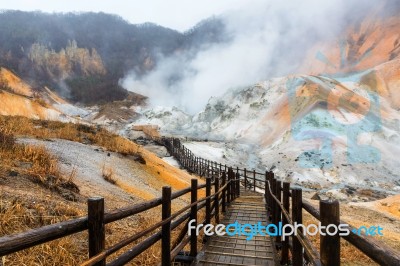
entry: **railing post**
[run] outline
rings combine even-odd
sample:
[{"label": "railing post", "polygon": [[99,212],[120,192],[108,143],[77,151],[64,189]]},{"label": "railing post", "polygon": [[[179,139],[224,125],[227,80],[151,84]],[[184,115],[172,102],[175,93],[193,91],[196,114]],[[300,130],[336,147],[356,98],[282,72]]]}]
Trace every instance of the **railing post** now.
[{"label": "railing post", "polygon": [[271,190],[271,192],[269,188],[268,190],[268,193],[270,201],[269,204],[268,208],[269,212],[269,216],[271,217],[271,221],[273,221],[272,218],[272,212],[273,208],[274,200],[272,197],[272,193],[271,193],[273,186],[272,188],[273,176],[274,176],[273,172],[270,171],[268,174],[268,180]]},{"label": "railing post", "polygon": [[235,194],[237,199],[239,196],[239,191],[238,191],[240,186],[239,179],[240,181],[239,167],[236,167],[236,174],[234,174],[235,180]]},{"label": "railing post", "polygon": [[235,175],[232,167],[230,173],[231,179],[230,177],[231,182],[230,184],[231,186],[230,190],[231,196],[231,202],[233,202],[235,198],[235,178],[236,180]]},{"label": "railing post", "polygon": [[202,176],[202,158],[199,158],[198,161],[198,175],[201,176]]},{"label": "railing post", "polygon": [[[280,203],[282,199],[281,193],[282,187],[282,182],[278,180],[276,182],[276,198],[277,198]],[[281,207],[277,202],[276,207],[276,218],[277,224],[282,221],[282,211],[280,207]],[[280,249],[281,245],[281,236],[277,235],[279,236],[276,236],[276,244]]]},{"label": "railing post", "polygon": [[[211,198],[209,198],[208,197],[211,195],[211,178],[206,178],[206,196],[208,199],[206,199],[205,214],[206,215],[205,220],[205,225],[211,224]],[[204,238],[205,243],[208,239],[208,237],[206,234],[204,237]]]},{"label": "railing post", "polygon": [[270,205],[269,200],[270,196],[269,198],[268,185],[268,173],[266,170],[264,177],[264,194],[266,206],[267,211],[269,207],[269,203]]},{"label": "railing post", "polygon": [[240,175],[237,171],[236,176],[236,194],[237,198],[240,197]]},{"label": "railing post", "polygon": [[184,166],[187,170],[187,154],[186,147],[183,148],[184,163]]},{"label": "railing post", "polygon": [[210,177],[210,162],[211,161],[207,160],[207,175],[205,176]]},{"label": "railing post", "polygon": [[227,179],[227,204],[229,205],[231,201],[231,168],[228,168]]},{"label": "railing post", "polygon": [[233,168],[231,168],[231,202],[233,202],[235,198],[235,174]]},{"label": "railing post", "polygon": [[[284,241],[283,239],[282,245],[281,260],[281,265],[285,265],[288,264],[289,256],[289,239],[287,236]],[[289,199],[289,195],[290,183],[288,182],[283,182],[283,197],[282,199],[283,207],[288,213],[289,211],[290,206]],[[282,226],[283,226],[289,223],[285,215],[282,215],[283,221]]]},{"label": "railing post", "polygon": [[[104,198],[98,197],[88,198],[88,227],[89,235],[88,233],[89,241],[89,258],[93,257],[103,251],[105,247],[105,235],[104,212]],[[106,261],[104,259],[99,262],[94,265],[96,266],[105,266]]]},{"label": "railing post", "polygon": [[[222,193],[221,199],[222,203],[222,212],[225,213],[226,211],[226,189],[224,189]],[[222,172],[222,188],[226,183],[226,172],[224,172],[226,171]]]},{"label": "railing post", "polygon": [[256,191],[256,172],[257,171],[253,170],[253,191]]},{"label": "railing post", "polygon": [[233,169],[232,170],[232,174],[231,172],[232,178],[232,186],[231,190],[232,189],[231,191],[232,195],[232,201],[234,201],[236,197],[236,175]]},{"label": "railing post", "polygon": [[235,178],[233,168],[230,168],[230,182],[231,180],[230,185],[230,201],[231,203],[234,199],[235,190],[234,187],[235,186],[234,181]]},{"label": "railing post", "polygon": [[[293,188],[291,193],[292,195],[292,219],[294,223],[298,224],[302,224],[302,190],[298,188]],[[303,249],[301,244],[297,238],[296,236],[292,236],[293,241],[292,242],[292,265],[295,266],[302,266],[303,264]]]},{"label": "railing post", "polygon": [[187,170],[187,152],[185,146],[183,149],[183,153],[184,165]]},{"label": "railing post", "polygon": [[219,197],[217,193],[219,189],[219,177],[216,177],[214,183],[215,181],[215,223],[218,224],[219,224]]},{"label": "railing post", "polygon": [[[276,217],[276,203],[275,199],[272,200],[271,209],[271,220],[273,224],[278,225]],[[271,180],[271,192],[273,196],[277,196],[275,195],[276,191],[276,180],[277,179],[273,178]]]},{"label": "railing post", "polygon": [[[206,210],[206,214],[205,223],[206,225],[211,223],[211,199],[209,198],[207,199],[206,200],[206,207],[205,205]],[[206,178],[206,197],[209,197],[211,194],[211,178]]]},{"label": "railing post", "polygon": [[[195,219],[195,221],[191,230],[190,245],[190,256],[192,257],[196,257],[197,253],[197,237],[196,233],[197,221],[197,204],[195,204],[195,205],[191,207],[190,216],[190,221]],[[192,204],[197,201],[197,192],[198,180],[196,179],[191,179],[191,202]]]},{"label": "railing post", "polygon": [[216,162],[212,162],[212,173],[215,177],[216,173]]},{"label": "railing post", "polygon": [[244,189],[246,190],[248,185],[247,184],[247,170],[248,169],[244,168]]},{"label": "railing post", "polygon": [[[169,222],[163,225],[162,228],[162,237],[161,241],[162,255],[162,266],[170,266],[171,264],[171,221],[169,221]],[[165,185],[162,189],[162,220],[168,219],[171,215],[171,187]]]},{"label": "railing post", "polygon": [[321,228],[320,241],[320,253],[321,261],[324,266],[335,266],[340,265],[340,237],[335,226],[334,229],[331,229],[329,225],[333,224],[337,226],[339,224],[340,218],[339,202],[336,200],[321,200],[320,202],[321,226],[325,226]]}]

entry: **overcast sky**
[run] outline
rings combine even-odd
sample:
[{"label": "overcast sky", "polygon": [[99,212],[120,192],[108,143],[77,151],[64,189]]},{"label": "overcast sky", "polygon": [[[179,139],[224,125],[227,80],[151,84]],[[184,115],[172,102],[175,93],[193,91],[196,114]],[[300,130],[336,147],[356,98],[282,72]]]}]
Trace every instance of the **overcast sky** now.
[{"label": "overcast sky", "polygon": [[39,10],[45,12],[59,12],[82,11],[104,12],[116,14],[133,23],[153,22],[160,25],[182,31],[189,29],[201,20],[209,17],[213,15],[217,15],[232,9],[240,9],[245,5],[249,5],[262,0],[0,0],[0,9],[9,9],[30,11]]}]

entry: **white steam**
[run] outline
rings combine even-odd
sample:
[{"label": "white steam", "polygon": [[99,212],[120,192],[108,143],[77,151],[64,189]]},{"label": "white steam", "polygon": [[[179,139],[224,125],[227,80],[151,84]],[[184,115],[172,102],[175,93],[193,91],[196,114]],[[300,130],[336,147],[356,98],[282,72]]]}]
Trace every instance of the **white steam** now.
[{"label": "white steam", "polygon": [[[308,49],[317,42],[333,40],[354,17],[361,16],[374,1],[356,0],[334,0],[330,1],[312,0],[296,0],[278,1],[252,0],[236,10],[220,16],[225,24],[227,33],[232,36],[232,41],[213,45],[204,50],[199,51],[194,57],[183,53],[159,60],[156,69],[140,79],[133,72],[120,83],[127,89],[148,96],[152,105],[176,106],[190,113],[195,113],[203,108],[211,96],[220,96],[229,88],[249,85],[271,77],[285,75],[295,72],[301,64]],[[171,77],[179,77],[178,81],[170,83]]]}]

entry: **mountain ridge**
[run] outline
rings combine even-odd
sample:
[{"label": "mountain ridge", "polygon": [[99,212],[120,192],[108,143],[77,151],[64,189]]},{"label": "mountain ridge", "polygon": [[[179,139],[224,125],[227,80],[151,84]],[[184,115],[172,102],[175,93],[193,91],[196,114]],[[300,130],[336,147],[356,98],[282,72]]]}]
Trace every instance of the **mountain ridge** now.
[{"label": "mountain ridge", "polygon": [[[91,103],[87,99],[88,95],[82,94],[80,90],[95,88],[95,93],[105,94],[94,102],[108,102],[114,100],[122,100],[127,96],[124,89],[119,86],[119,80],[129,72],[133,71],[140,76],[154,68],[161,57],[172,55],[183,50],[189,50],[194,54],[208,43],[222,42],[221,36],[224,29],[223,23],[214,17],[203,21],[189,31],[182,33],[151,23],[137,24],[131,24],[118,16],[101,13],[79,13],[51,14],[39,12],[3,11],[0,15],[0,65],[12,70],[24,79],[30,81],[34,86],[39,87],[47,86],[68,97],[75,102]],[[101,92],[105,90],[110,92]]]}]

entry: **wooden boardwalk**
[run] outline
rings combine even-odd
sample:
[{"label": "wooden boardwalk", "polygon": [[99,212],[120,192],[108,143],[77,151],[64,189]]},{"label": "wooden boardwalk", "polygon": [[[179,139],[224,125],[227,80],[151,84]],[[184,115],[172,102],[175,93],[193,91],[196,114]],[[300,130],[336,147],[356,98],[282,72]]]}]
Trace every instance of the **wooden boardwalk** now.
[{"label": "wooden boardwalk", "polygon": [[[307,236],[302,234],[291,235],[283,241],[278,237],[280,252],[276,253],[274,239],[267,236],[256,236],[249,240],[244,236],[216,236],[209,238],[202,251],[198,253],[199,236],[195,233],[188,235],[187,224],[198,216],[199,210],[207,210],[203,223],[211,224],[211,221],[223,215],[222,223],[229,224],[237,222],[241,224],[256,224],[261,221],[264,227],[267,222],[264,195],[249,191],[254,187],[266,192],[265,199],[270,210],[270,221],[276,224],[302,224],[303,211],[306,211],[325,226],[334,223],[348,224],[340,220],[339,201],[321,200],[318,208],[303,198],[301,188],[290,187],[290,183],[276,179],[273,172],[269,171],[262,173],[236,168],[236,174],[232,168],[196,156],[176,139],[162,137],[156,141],[165,146],[170,153],[179,161],[184,168],[206,178],[205,184],[198,184],[198,179],[192,178],[190,186],[173,192],[170,186],[163,186],[161,197],[105,212],[104,198],[94,197],[88,199],[88,215],[15,234],[0,237],[0,258],[4,256],[77,233],[86,231],[89,259],[79,265],[84,266],[105,265],[108,257],[125,247],[130,247],[106,264],[116,266],[125,265],[157,243],[162,242],[160,265],[165,266],[188,264],[197,265],[296,265],[340,265],[340,242],[342,238],[380,265],[400,265],[400,253],[381,242],[362,234],[353,233],[358,229],[348,225],[350,234],[346,236],[320,234],[320,249],[316,248]],[[149,225],[133,234],[126,232],[126,236],[117,243],[106,247],[106,225],[113,222],[140,214],[150,210],[161,211],[162,221]],[[191,204],[171,214],[172,201],[190,193]],[[171,233],[175,228],[178,238],[172,243]],[[203,191],[207,196],[198,200],[198,191]],[[245,191],[240,182],[250,189]],[[184,251],[185,246],[190,251]],[[140,264],[139,260],[133,264]]]},{"label": "wooden boardwalk", "polygon": [[[225,236],[213,236],[208,240],[203,249],[198,255],[192,265],[216,266],[225,265],[244,265],[248,266],[259,265],[276,265],[275,249],[273,248],[271,236],[255,236],[250,240],[246,240],[246,236]],[[240,197],[234,200],[228,208],[226,213],[221,223],[226,225],[237,222],[241,224],[256,224],[261,221],[265,224],[267,220],[265,206],[264,196],[261,194],[241,189]]]}]

